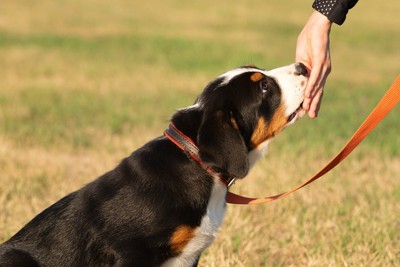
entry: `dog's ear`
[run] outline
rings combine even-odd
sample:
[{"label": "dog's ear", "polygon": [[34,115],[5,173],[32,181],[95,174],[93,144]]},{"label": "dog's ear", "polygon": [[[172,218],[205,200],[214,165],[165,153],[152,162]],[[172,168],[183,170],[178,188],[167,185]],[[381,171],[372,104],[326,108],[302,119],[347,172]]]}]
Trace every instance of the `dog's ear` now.
[{"label": "dog's ear", "polygon": [[249,170],[249,161],[247,148],[234,119],[229,112],[219,111],[215,111],[210,114],[204,114],[197,138],[198,145],[200,152],[200,156],[203,162],[217,171],[234,177],[241,178],[247,174]]}]

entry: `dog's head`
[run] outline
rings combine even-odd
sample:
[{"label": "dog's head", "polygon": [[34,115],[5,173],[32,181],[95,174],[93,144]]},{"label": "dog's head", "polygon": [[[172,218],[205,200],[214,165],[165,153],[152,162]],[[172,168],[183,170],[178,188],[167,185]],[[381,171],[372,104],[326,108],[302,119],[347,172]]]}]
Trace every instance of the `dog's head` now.
[{"label": "dog's head", "polygon": [[203,92],[196,101],[194,107],[202,112],[200,127],[197,134],[197,143],[202,161],[220,173],[241,178],[247,174],[250,167],[263,153],[268,143],[272,138],[286,127],[302,117],[306,112],[301,108],[304,97],[304,91],[308,80],[307,75],[307,70],[302,63],[298,63],[269,71],[262,70],[252,66],[241,67],[227,72],[218,77],[207,85]]}]

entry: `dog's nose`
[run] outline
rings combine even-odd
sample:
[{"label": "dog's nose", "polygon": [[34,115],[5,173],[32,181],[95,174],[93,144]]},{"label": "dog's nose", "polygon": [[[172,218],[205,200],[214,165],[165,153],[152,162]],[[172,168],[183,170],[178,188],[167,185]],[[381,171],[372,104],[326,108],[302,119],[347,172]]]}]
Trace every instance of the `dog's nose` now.
[{"label": "dog's nose", "polygon": [[298,75],[306,76],[308,73],[308,71],[305,65],[304,64],[299,62],[295,64],[295,75],[296,75],[300,76]]}]

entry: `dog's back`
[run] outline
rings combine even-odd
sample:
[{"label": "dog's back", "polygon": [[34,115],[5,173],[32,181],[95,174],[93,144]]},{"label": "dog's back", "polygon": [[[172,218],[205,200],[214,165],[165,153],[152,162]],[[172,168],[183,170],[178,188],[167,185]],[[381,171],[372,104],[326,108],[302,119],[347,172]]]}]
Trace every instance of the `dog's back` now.
[{"label": "dog's back", "polygon": [[[202,177],[203,183],[193,182],[200,176],[192,171],[190,166],[191,162],[175,148],[174,144],[162,137],[152,141],[121,162],[117,167],[81,189],[61,199],[38,215],[7,242],[0,246],[0,266],[111,266],[115,265],[138,266],[159,266],[167,259],[177,255],[187,236],[181,236],[175,240],[176,244],[171,243],[171,239],[177,229],[194,229],[198,227],[206,210],[213,183],[210,178]],[[175,168],[177,163],[181,168]],[[183,225],[187,228],[178,228]]]}]

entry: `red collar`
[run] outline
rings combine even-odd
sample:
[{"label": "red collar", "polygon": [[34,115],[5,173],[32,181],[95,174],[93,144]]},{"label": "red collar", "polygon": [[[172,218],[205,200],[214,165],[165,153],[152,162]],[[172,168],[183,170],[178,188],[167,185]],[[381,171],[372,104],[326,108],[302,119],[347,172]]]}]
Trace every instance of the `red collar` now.
[{"label": "red collar", "polygon": [[[170,123],[168,128],[165,130],[164,135],[171,141],[187,154],[190,158],[194,159],[201,167],[209,173],[213,175],[218,174],[211,167],[206,165],[200,158],[199,149],[193,141],[187,136],[183,133],[172,123]],[[236,178],[232,177],[233,178],[226,179],[221,177],[220,179],[222,183],[224,183],[227,187],[231,186],[235,182]]]}]

